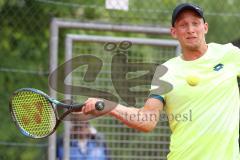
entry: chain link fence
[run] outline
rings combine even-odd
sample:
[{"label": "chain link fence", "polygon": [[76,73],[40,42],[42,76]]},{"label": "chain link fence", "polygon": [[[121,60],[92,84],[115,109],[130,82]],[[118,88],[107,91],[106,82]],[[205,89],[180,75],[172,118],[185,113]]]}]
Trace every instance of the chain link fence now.
[{"label": "chain link fence", "polygon": [[[35,140],[24,137],[19,133],[11,120],[8,108],[8,99],[12,92],[16,89],[24,87],[31,87],[36,88],[48,92],[49,58],[50,24],[54,17],[82,22],[123,25],[159,27],[166,28],[170,27],[171,15],[172,10],[176,4],[187,1],[179,0],[150,0],[146,1],[142,0],[124,0],[120,3],[113,0],[100,0],[96,1],[92,0],[84,1],[86,0],[0,0],[0,57],[1,61],[0,66],[0,80],[1,84],[0,89],[0,102],[1,106],[0,119],[1,122],[0,129],[5,132],[0,132],[0,159],[47,159],[48,140]],[[141,159],[148,159],[154,157],[157,159],[165,159],[167,153],[168,141],[168,137],[163,138],[161,135],[168,135],[168,131],[165,132],[164,128],[159,127],[151,133],[146,134],[137,132],[128,128],[112,118],[107,117],[94,120],[91,123],[98,131],[104,133],[104,137],[108,143],[109,153],[111,159]],[[207,41],[223,43],[233,42],[235,45],[239,45],[240,34],[238,25],[240,24],[240,1],[234,0],[219,1],[215,0],[210,1],[204,0],[193,0],[188,2],[196,3],[203,7],[207,22],[209,23],[209,32],[207,36]],[[64,62],[65,47],[64,46],[66,34],[70,33],[90,35],[100,35],[120,37],[127,37],[161,39],[171,39],[170,35],[165,34],[161,35],[152,35],[129,33],[81,30],[63,28],[59,32],[59,41],[58,46],[59,60],[58,65]],[[130,55],[132,62],[141,61],[148,61],[156,60],[156,57],[149,56],[149,53],[161,54],[157,59],[158,63],[162,63],[173,56],[173,51],[165,50],[161,50],[157,47],[144,47],[133,45]],[[74,54],[89,54],[96,53],[100,54],[103,48],[103,44],[87,44],[80,43],[74,47]],[[58,128],[58,133],[62,134],[63,128]],[[105,81],[102,86],[106,86]],[[107,126],[110,130],[105,130]]]},{"label": "chain link fence", "polygon": [[[143,107],[144,99],[149,95],[139,96],[137,91],[133,92],[129,91],[132,87],[128,83],[129,80],[120,78],[128,64],[139,64],[133,70],[132,66],[128,66],[127,70],[130,75],[131,70],[138,71],[145,71],[147,70],[140,67],[147,64],[160,64],[165,61],[164,57],[172,57],[176,56],[176,52],[177,44],[173,40],[171,46],[168,46],[164,43],[153,46],[149,45],[147,39],[140,45],[135,44],[138,39],[134,39],[130,40],[130,36],[125,38],[131,42],[132,42],[132,47],[125,50],[121,50],[120,46],[123,41],[119,37],[99,36],[82,36],[72,35],[75,39],[71,44],[73,45],[71,50],[72,57],[85,56],[90,55],[95,56],[103,61],[103,66],[95,81],[91,83],[83,80],[84,74],[86,74],[86,69],[80,67],[72,72],[72,82],[73,86],[80,86],[95,90],[99,89],[117,96],[120,103],[128,106]],[[101,135],[105,135],[103,140],[106,145],[108,150],[108,159],[165,159],[168,152],[169,140],[170,131],[166,119],[160,119],[159,125],[157,127],[154,132],[148,133],[141,133],[135,130],[130,129],[118,121],[113,119],[112,117],[100,117],[95,120],[92,120],[91,123]],[[74,101],[83,101],[88,97],[80,96],[87,93],[83,93],[73,97]],[[136,89],[144,91],[144,88],[136,84],[142,84],[142,78],[135,79],[135,85],[141,88]],[[131,79],[135,77],[140,77],[144,73],[140,73],[130,76],[129,74],[128,79]],[[145,88],[150,89],[150,82],[148,82],[146,77],[145,81]],[[105,49],[110,45],[117,45],[113,48],[108,50]],[[154,117],[143,117],[146,119],[154,121]],[[128,119],[136,115],[123,115]],[[77,138],[74,136],[70,138],[70,142]],[[120,58],[122,56],[126,56],[126,61]],[[133,99],[136,100],[136,104],[131,104]],[[95,71],[88,69],[89,74]],[[113,76],[118,76],[116,80],[112,79]],[[104,41],[105,38],[106,44],[98,43]],[[116,85],[116,81],[118,81],[120,83],[120,85]],[[114,72],[114,67],[119,68]],[[92,42],[88,42],[90,37]],[[120,43],[116,43],[119,38]],[[100,96],[102,95],[95,94],[95,96]],[[146,51],[148,54],[144,56]],[[113,60],[117,58],[117,62]],[[111,97],[106,97],[111,100]]]}]

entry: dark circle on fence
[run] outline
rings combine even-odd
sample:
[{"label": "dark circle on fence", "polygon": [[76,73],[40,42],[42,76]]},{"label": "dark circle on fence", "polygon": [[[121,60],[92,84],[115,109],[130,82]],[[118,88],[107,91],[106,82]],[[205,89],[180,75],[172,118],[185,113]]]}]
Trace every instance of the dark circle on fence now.
[{"label": "dark circle on fence", "polygon": [[109,51],[114,51],[117,46],[117,44],[113,42],[109,42],[104,45],[104,50]]},{"label": "dark circle on fence", "polygon": [[122,41],[121,43],[120,41],[119,47],[120,49],[125,50],[129,49],[132,45],[133,44],[129,41]]}]

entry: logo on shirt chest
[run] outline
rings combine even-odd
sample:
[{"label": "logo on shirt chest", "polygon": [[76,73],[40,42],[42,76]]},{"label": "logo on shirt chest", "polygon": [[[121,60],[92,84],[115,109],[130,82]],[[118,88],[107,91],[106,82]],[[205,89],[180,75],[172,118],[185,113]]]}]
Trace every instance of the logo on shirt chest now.
[{"label": "logo on shirt chest", "polygon": [[220,70],[225,66],[221,63],[218,64],[213,67],[214,72],[215,71],[219,71]]}]

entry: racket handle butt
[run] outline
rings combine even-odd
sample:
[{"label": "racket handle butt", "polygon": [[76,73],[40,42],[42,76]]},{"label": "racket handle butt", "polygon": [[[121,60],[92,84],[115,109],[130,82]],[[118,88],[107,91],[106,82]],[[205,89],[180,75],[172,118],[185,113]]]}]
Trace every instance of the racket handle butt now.
[{"label": "racket handle butt", "polygon": [[96,102],[95,106],[96,110],[101,111],[104,109],[105,105],[103,101],[100,101]]}]

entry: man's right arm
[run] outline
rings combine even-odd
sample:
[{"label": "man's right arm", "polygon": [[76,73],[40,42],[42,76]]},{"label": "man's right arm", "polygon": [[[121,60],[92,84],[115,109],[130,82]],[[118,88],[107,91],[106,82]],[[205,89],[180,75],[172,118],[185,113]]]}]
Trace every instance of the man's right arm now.
[{"label": "man's right arm", "polygon": [[148,132],[152,131],[156,126],[159,120],[160,112],[161,112],[163,108],[163,104],[160,100],[153,98],[148,98],[144,106],[144,107],[141,108],[127,107],[120,104],[117,105],[109,114],[109,115],[113,116],[128,126],[135,129],[140,130],[138,131]]}]

